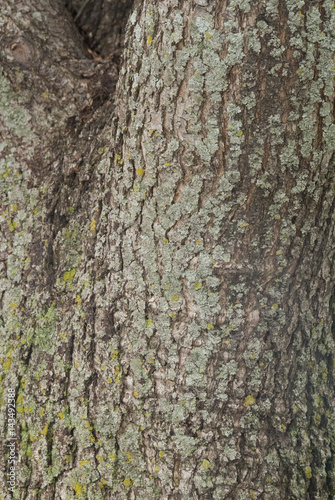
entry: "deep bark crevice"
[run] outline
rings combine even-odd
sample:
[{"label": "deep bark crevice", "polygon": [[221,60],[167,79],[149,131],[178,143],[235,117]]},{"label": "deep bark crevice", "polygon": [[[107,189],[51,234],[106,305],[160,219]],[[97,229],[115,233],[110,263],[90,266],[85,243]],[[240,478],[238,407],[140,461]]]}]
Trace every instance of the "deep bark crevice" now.
[{"label": "deep bark crevice", "polygon": [[65,5],[73,18],[86,45],[91,52],[92,56],[111,59],[115,61],[119,64],[124,46],[125,29],[128,18],[137,0],[121,0],[117,2],[108,2],[105,0],[64,0]]}]

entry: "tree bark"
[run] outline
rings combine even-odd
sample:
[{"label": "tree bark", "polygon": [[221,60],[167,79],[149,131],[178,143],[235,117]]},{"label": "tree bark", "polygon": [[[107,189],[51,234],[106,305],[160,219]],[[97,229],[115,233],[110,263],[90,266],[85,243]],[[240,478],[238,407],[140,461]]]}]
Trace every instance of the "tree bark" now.
[{"label": "tree bark", "polygon": [[103,57],[111,57],[118,60],[122,54],[124,46],[124,40],[126,24],[125,20],[129,17],[133,7],[138,6],[141,2],[138,0],[122,0],[109,2],[105,0],[65,0],[66,7],[71,12],[78,27],[89,47]]},{"label": "tree bark", "polygon": [[[0,75],[1,295],[1,499],[13,498],[8,488],[8,387],[16,390],[17,457],[15,499],[147,499],[200,500],[289,499],[330,500],[335,494],[334,300],[335,296],[334,243],[335,198],[334,49],[335,12],[332,1],[154,0],[139,3],[129,17],[120,72],[112,60],[92,58],[61,0],[6,0],[0,15],[2,71]],[[102,30],[95,43],[100,46],[107,31]],[[119,43],[111,33],[111,48]]]}]

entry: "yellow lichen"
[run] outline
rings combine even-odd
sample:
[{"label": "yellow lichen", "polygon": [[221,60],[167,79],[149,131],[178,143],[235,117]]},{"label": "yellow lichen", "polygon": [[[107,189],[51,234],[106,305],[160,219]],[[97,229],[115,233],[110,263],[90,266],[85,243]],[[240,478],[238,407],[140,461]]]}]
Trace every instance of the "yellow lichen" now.
[{"label": "yellow lichen", "polygon": [[13,221],[9,220],[9,227],[11,232],[13,232],[17,226],[17,222],[15,221],[11,222]]},{"label": "yellow lichen", "polygon": [[90,226],[90,230],[93,231],[96,229],[96,221],[94,217],[93,220],[91,222]]},{"label": "yellow lichen", "polygon": [[74,268],[73,270],[65,272],[63,276],[63,280],[66,282],[68,282],[72,280],[76,272],[76,271]]},{"label": "yellow lichen", "polygon": [[312,476],[312,470],[310,466],[307,466],[305,469],[305,475],[307,479],[310,479]]},{"label": "yellow lichen", "polygon": [[82,494],[82,487],[80,483],[76,482],[74,485],[74,489],[76,493],[77,496],[78,494],[78,496]]},{"label": "yellow lichen", "polygon": [[48,424],[46,424],[44,428],[41,432],[42,435],[45,436],[46,436],[48,429]]},{"label": "yellow lichen", "polygon": [[78,295],[77,294],[75,301],[75,303],[79,306],[77,307],[81,307],[82,300],[80,296]]},{"label": "yellow lichen", "polygon": [[254,404],[255,402],[255,398],[252,396],[248,396],[245,398],[244,405],[246,406],[250,406]]}]

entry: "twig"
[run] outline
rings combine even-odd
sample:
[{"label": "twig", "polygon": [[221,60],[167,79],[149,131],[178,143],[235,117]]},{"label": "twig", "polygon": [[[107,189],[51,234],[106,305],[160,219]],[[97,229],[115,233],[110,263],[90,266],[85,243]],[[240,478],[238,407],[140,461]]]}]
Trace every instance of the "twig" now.
[{"label": "twig", "polygon": [[81,15],[83,11],[89,2],[89,0],[86,0],[81,6],[76,15],[74,19],[75,23]]}]

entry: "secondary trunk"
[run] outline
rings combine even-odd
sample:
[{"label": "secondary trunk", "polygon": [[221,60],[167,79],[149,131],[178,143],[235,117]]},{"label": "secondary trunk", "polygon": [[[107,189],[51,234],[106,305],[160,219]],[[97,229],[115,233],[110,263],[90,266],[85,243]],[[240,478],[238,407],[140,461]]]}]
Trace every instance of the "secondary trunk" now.
[{"label": "secondary trunk", "polygon": [[2,439],[1,498],[11,499],[8,482],[11,428],[8,419],[8,387],[16,390],[16,473],[14,499],[159,499],[188,500],[286,499],[331,500],[335,494],[334,301],[335,297],[334,242],[335,181],[334,62],[335,12],[332,1],[166,0],[143,1],[130,15],[116,91],[117,69],[111,60],[91,59],[61,1],[6,0],[0,15],[1,38],[0,117],[1,254],[1,433]]}]

